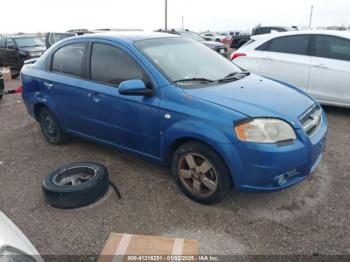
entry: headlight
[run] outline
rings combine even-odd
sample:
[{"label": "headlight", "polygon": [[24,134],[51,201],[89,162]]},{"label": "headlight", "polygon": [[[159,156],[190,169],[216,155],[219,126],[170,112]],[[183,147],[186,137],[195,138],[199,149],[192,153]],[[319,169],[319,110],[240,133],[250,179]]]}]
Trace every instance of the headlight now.
[{"label": "headlight", "polygon": [[294,131],[290,125],[282,120],[270,118],[259,118],[246,122],[240,123],[235,126],[235,131],[238,138],[243,141],[253,142],[260,143],[274,143],[288,141],[296,139],[296,135]]},{"label": "headlight", "polygon": [[36,262],[36,258],[35,260],[34,257],[28,255],[14,248],[10,247],[6,247],[6,248],[0,251],[0,261],[3,262]]}]

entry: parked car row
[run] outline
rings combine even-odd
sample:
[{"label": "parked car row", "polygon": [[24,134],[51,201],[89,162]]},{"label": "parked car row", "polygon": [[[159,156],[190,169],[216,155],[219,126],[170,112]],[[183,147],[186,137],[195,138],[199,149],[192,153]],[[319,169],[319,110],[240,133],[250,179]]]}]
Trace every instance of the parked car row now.
[{"label": "parked car row", "polygon": [[15,74],[20,72],[25,60],[40,57],[44,53],[46,49],[44,41],[40,37],[33,35],[0,35],[0,66],[10,67],[11,71]]},{"label": "parked car row", "polygon": [[167,33],[178,35],[180,35],[184,37],[189,38],[201,43],[215,51],[219,53],[225,57],[227,57],[227,47],[222,43],[218,41],[209,41],[204,38],[198,34],[187,29],[184,30],[180,29],[171,29],[163,30],[165,29],[160,29],[156,31],[158,32]]},{"label": "parked car row", "polygon": [[251,34],[245,33],[232,34],[232,37],[230,46],[235,49],[239,48],[245,44],[250,40],[252,36],[258,35],[269,34],[275,32],[285,32],[295,30],[297,29],[295,27],[277,26],[258,26],[254,28],[253,27]]},{"label": "parked car row", "polygon": [[254,36],[246,45],[239,49],[231,55],[231,59],[238,65],[254,73],[284,82],[302,89],[307,92],[320,102],[324,104],[347,107],[350,107],[350,32],[332,31],[297,31],[275,34],[270,34],[259,36]]}]

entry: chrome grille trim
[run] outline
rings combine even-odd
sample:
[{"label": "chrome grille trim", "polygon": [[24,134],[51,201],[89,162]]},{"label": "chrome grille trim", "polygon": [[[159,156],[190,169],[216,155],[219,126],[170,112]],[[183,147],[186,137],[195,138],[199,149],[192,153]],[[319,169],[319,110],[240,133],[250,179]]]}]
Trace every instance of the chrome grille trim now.
[{"label": "chrome grille trim", "polygon": [[322,110],[320,106],[316,104],[312,106],[312,107],[299,117],[299,120],[301,124],[304,131],[310,136],[314,135],[317,131],[321,125],[322,121]]}]

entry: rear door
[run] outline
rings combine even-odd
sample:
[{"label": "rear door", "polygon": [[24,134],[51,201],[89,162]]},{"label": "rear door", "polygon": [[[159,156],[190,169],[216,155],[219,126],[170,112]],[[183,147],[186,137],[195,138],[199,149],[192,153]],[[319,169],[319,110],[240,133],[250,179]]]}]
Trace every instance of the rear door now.
[{"label": "rear door", "polygon": [[260,46],[256,50],[261,52],[258,62],[258,66],[260,73],[264,76],[279,80],[303,89],[307,89],[308,85],[311,58],[310,53],[310,49],[311,39],[309,35],[295,35],[289,36],[278,37],[271,40]]},{"label": "rear door", "polygon": [[148,88],[153,88],[155,87],[149,75],[136,59],[127,50],[120,46],[111,45],[107,43],[94,42],[92,46],[91,53],[91,78],[94,89],[93,100],[97,108],[97,118],[96,122],[97,130],[97,137],[101,140],[149,155],[153,157],[159,157],[160,130],[159,109],[159,89],[153,97],[135,96],[128,96],[119,94],[118,87],[121,82],[132,79],[138,79],[143,80]]},{"label": "rear door", "polygon": [[350,40],[340,37],[325,35],[314,35],[313,50],[311,61],[310,77],[309,90],[310,94],[322,102],[337,104],[343,104],[350,105]]},{"label": "rear door", "polygon": [[59,116],[64,126],[68,131],[91,137],[96,137],[96,130],[94,124],[96,113],[92,99],[92,95],[94,91],[91,87],[90,82],[84,79],[86,57],[85,50],[87,50],[88,42],[77,42],[68,44],[62,47],[53,53],[50,69],[51,73],[48,73],[49,77],[41,83],[43,87],[49,95],[50,99],[54,102],[55,111]]}]

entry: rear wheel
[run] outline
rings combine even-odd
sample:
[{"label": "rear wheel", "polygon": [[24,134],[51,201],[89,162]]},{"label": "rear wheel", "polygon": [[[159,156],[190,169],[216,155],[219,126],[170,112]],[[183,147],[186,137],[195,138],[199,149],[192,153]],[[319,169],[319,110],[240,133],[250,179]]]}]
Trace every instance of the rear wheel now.
[{"label": "rear wheel", "polygon": [[43,135],[50,144],[62,144],[66,142],[67,142],[68,138],[67,136],[63,131],[59,123],[53,114],[49,109],[45,108],[42,108],[39,115],[39,120]]},{"label": "rear wheel", "polygon": [[187,196],[196,201],[205,204],[211,204],[220,201],[231,188],[232,186],[231,176],[224,162],[216,152],[209,147],[201,143],[191,142],[192,143],[187,143],[179,147],[175,152],[173,157],[171,166],[172,172],[175,177],[176,181],[180,188]]}]

